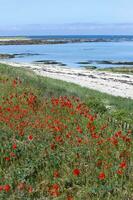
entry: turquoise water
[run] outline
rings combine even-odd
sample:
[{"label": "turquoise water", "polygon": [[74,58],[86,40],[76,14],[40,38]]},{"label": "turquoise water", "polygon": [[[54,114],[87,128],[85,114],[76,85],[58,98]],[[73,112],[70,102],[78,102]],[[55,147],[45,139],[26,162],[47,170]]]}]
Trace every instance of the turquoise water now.
[{"label": "turquoise water", "polygon": [[[92,61],[99,60],[123,61],[133,61],[133,42],[131,41],[115,41],[111,42],[101,42],[79,43],[57,44],[52,45],[48,44],[49,45],[7,45],[9,46],[4,45],[0,46],[0,54],[2,53],[17,54],[25,54],[20,56],[16,58],[10,59],[10,61],[21,62],[32,62],[42,60],[52,60],[56,61],[61,62],[71,67],[80,67],[81,65],[76,63],[82,61],[82,62],[90,60]],[[110,65],[102,65],[98,64],[94,66],[105,67],[110,67]],[[28,53],[31,55],[26,55]]]}]

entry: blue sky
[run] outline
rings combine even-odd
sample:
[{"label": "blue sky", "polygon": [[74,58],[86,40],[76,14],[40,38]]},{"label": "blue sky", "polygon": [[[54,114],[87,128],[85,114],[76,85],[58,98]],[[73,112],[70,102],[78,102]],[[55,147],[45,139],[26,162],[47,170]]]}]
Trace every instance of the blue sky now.
[{"label": "blue sky", "polygon": [[16,34],[30,34],[30,32],[35,31],[36,34],[70,34],[76,34],[76,29],[79,34],[127,34],[133,34],[133,0],[0,0],[0,35],[3,35],[7,33]]}]

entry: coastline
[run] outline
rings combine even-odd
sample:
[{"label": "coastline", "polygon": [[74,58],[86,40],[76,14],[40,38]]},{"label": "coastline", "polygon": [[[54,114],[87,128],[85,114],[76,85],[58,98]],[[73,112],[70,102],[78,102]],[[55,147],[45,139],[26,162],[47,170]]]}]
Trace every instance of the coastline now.
[{"label": "coastline", "polygon": [[75,35],[40,35],[33,37],[35,36],[27,36],[6,36],[4,37],[0,36],[0,45],[30,45],[34,44],[38,45],[45,44],[58,44],[75,43],[81,43],[88,42],[86,43],[97,42],[118,42],[129,41],[133,41],[133,40],[132,36],[126,35],[124,37],[121,35],[77,35],[73,34]]},{"label": "coastline", "polygon": [[25,68],[32,70],[37,74],[41,76],[49,77],[55,79],[57,79],[77,84],[83,87],[85,87],[99,91],[105,93],[115,96],[121,96],[119,97],[129,98],[133,99],[133,75],[117,73],[103,71],[93,70],[74,68],[65,67],[60,65],[52,65],[42,64],[22,63],[10,62],[4,61],[0,61],[0,63],[6,64],[11,66]]},{"label": "coastline", "polygon": [[110,40],[106,39],[87,39],[83,38],[81,39],[79,38],[75,39],[69,38],[71,39],[64,39],[66,38],[62,39],[38,39],[24,38],[22,39],[0,39],[0,45],[38,45],[53,44],[60,44],[75,43],[81,43],[88,42],[86,43],[93,42],[111,42]]}]

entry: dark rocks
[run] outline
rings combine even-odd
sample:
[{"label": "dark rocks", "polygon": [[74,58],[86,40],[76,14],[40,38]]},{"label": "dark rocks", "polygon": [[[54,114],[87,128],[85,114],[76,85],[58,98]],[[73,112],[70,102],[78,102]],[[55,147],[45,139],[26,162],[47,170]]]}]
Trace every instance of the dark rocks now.
[{"label": "dark rocks", "polygon": [[83,61],[76,63],[79,64],[90,64],[94,63],[98,64],[102,64],[115,65],[133,65],[133,61],[117,61],[103,60],[89,60],[87,61]]},{"label": "dark rocks", "polygon": [[27,56],[30,56],[41,55],[39,54],[25,53],[22,53],[18,54],[0,54],[0,59],[4,59],[17,58],[15,57],[19,58]]},{"label": "dark rocks", "polygon": [[98,68],[95,66],[80,66],[82,67],[86,68],[84,69],[93,70]]},{"label": "dark rocks", "polygon": [[97,64],[102,64],[115,65],[133,65],[133,61],[117,61],[119,62],[113,61],[108,61],[104,60],[102,61],[96,61]]},{"label": "dark rocks", "polygon": [[4,59],[15,58],[15,55],[11,54],[0,54],[0,59]]},{"label": "dark rocks", "polygon": [[77,62],[77,64],[86,64],[84,65],[88,64],[91,64],[93,62],[91,61],[80,61],[82,62]]},{"label": "dark rocks", "polygon": [[13,54],[15,57],[19,58],[27,56],[33,56],[40,55],[42,54],[30,53],[21,53],[19,54]]},{"label": "dark rocks", "polygon": [[37,60],[39,61],[35,61],[35,63],[40,63],[50,65],[55,65],[66,66],[66,64],[52,60]]}]

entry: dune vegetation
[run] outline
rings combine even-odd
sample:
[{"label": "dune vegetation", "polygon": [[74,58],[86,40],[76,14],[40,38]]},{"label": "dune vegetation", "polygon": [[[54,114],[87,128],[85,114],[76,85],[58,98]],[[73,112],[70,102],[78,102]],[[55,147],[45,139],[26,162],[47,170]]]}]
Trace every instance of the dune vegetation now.
[{"label": "dune vegetation", "polygon": [[[38,76],[31,71],[7,66],[1,64],[0,67],[0,163],[0,199],[21,200],[42,200],[40,199],[49,200],[53,199],[60,200],[112,200],[131,199],[133,195],[133,136],[132,138],[133,102],[131,99],[126,99],[105,94],[69,83],[48,78]],[[128,128],[122,125],[125,122],[129,124]],[[115,119],[115,124],[111,119]]]},{"label": "dune vegetation", "polygon": [[130,74],[133,74],[133,66],[125,66],[121,67],[111,67],[107,68],[99,69],[99,71],[104,71],[116,73]]}]

